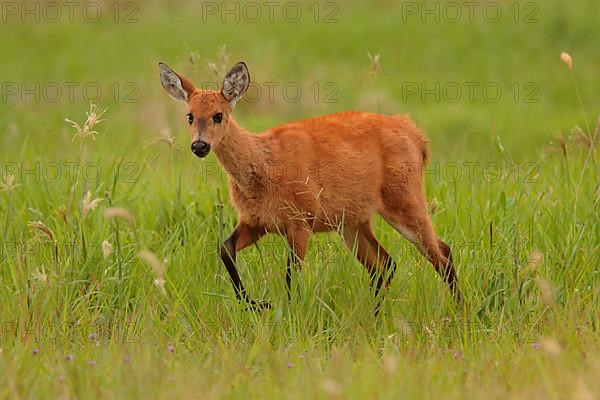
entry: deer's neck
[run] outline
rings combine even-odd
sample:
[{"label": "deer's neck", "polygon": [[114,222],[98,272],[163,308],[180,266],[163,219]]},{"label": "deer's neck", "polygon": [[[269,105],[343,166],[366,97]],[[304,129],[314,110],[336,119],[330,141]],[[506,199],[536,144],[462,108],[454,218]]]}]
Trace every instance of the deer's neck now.
[{"label": "deer's neck", "polygon": [[228,130],[219,144],[214,150],[216,156],[224,169],[231,178],[241,189],[251,191],[264,182],[266,171],[266,160],[268,152],[260,138],[239,126],[232,118],[230,121]]}]

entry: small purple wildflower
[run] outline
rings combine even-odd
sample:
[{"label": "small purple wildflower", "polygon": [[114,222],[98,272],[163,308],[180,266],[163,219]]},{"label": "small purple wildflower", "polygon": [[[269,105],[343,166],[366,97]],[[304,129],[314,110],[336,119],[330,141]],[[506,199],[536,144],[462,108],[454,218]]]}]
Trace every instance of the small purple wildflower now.
[{"label": "small purple wildflower", "polygon": [[128,355],[124,355],[123,358],[123,362],[126,363],[130,363],[130,359]]},{"label": "small purple wildflower", "polygon": [[175,349],[175,346],[171,343],[169,343],[167,347],[167,348],[170,353],[174,353]]},{"label": "small purple wildflower", "polygon": [[530,346],[534,349],[538,349],[541,348],[541,344],[536,342],[537,343],[534,343]]},{"label": "small purple wildflower", "polygon": [[88,360],[87,364],[89,365],[87,366],[94,367],[96,365],[96,361],[94,360]]},{"label": "small purple wildflower", "polygon": [[68,354],[65,356],[65,360],[70,362],[74,360],[74,355],[72,354]]},{"label": "small purple wildflower", "polygon": [[287,366],[287,368],[293,368],[294,366],[294,364],[292,363],[288,363]]},{"label": "small purple wildflower", "polygon": [[88,337],[89,341],[92,342],[97,341],[98,339],[98,334],[96,333],[90,333]]},{"label": "small purple wildflower", "polygon": [[40,353],[40,349],[39,348],[35,348],[32,352],[34,356]]}]

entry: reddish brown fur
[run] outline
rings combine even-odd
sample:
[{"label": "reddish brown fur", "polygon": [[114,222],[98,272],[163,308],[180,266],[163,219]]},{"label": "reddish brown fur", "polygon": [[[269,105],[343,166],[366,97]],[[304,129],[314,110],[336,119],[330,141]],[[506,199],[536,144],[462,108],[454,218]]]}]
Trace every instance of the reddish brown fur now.
[{"label": "reddish brown fur", "polygon": [[[393,263],[385,250],[380,246],[372,232],[370,222],[374,214],[378,213],[397,230],[410,240],[432,263],[458,296],[456,278],[449,247],[436,236],[430,219],[422,180],[425,163],[428,157],[427,140],[408,117],[383,115],[363,112],[345,112],[283,124],[258,134],[252,134],[239,126],[232,117],[230,104],[220,92],[199,90],[184,78],[183,85],[188,94],[189,111],[196,119],[190,130],[192,142],[201,139],[209,144],[228,175],[231,199],[239,218],[236,240],[231,250],[235,252],[252,244],[264,234],[270,232],[284,234],[299,259],[303,259],[310,235],[314,232],[339,231],[350,248],[356,246],[357,256],[373,275],[383,274]],[[210,119],[217,112],[223,112],[223,123],[216,125]]]}]

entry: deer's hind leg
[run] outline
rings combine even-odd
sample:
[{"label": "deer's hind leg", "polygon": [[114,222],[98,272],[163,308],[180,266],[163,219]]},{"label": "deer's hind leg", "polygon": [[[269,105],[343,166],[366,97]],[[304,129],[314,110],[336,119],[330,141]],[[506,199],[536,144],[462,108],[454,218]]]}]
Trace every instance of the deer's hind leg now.
[{"label": "deer's hind leg", "polygon": [[454,264],[450,247],[437,236],[428,212],[427,201],[421,188],[416,195],[410,195],[408,190],[396,192],[394,197],[384,196],[384,209],[381,213],[385,220],[408,240],[414,244],[417,248],[429,261],[448,286],[455,299],[460,302],[462,298],[458,283],[456,270]]},{"label": "deer's hind leg", "polygon": [[375,316],[379,311],[382,298],[379,298],[380,288],[389,286],[391,279],[396,268],[396,264],[386,250],[379,243],[373,233],[370,222],[364,222],[357,226],[345,228],[343,234],[346,245],[352,250],[356,248],[356,255],[358,259],[366,268],[370,275],[371,281],[371,285],[375,290],[375,296],[378,300],[375,310]]}]

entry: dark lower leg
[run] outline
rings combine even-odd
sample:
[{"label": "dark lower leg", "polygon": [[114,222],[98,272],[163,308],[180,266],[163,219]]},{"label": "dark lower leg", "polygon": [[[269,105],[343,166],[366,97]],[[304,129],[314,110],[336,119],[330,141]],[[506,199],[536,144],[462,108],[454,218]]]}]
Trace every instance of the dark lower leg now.
[{"label": "dark lower leg", "polygon": [[443,241],[439,240],[439,248],[443,255],[445,259],[440,266],[436,269],[445,281],[449,287],[451,291],[457,302],[462,302],[462,296],[460,290],[458,286],[458,281],[451,250],[450,246]]},{"label": "dark lower leg", "polygon": [[[384,295],[380,295],[383,284],[387,287],[393,276],[396,267],[395,263],[384,248],[379,243],[375,237],[371,229],[370,224],[364,224],[359,227],[358,235],[356,235],[357,258],[367,269],[370,275],[370,284],[374,289],[374,295],[377,300],[375,311],[375,315],[378,315]],[[347,240],[347,243],[352,249],[352,245]]]},{"label": "dark lower leg", "polygon": [[247,302],[250,302],[238,272],[235,264],[236,260],[236,244],[239,233],[237,228],[225,242],[221,248],[221,259],[225,266],[229,275],[236,297],[239,301],[243,300]]},{"label": "dark lower leg", "polygon": [[268,303],[259,303],[249,298],[239,275],[236,265],[236,254],[237,250],[244,248],[256,242],[261,235],[251,229],[247,225],[239,224],[229,238],[225,242],[221,248],[221,259],[225,266],[229,275],[236,297],[239,301],[243,301],[254,306],[259,306],[265,308],[269,307]]},{"label": "dark lower leg", "polygon": [[396,270],[397,265],[393,259],[389,255],[388,258],[386,262],[386,265],[385,270],[388,274],[386,282],[386,286],[390,285]]},{"label": "dark lower leg", "polygon": [[[382,302],[384,301],[384,293],[381,292],[381,288],[385,283],[385,288],[389,287],[394,274],[395,273],[396,265],[395,261],[391,258],[388,254],[384,262],[384,267],[382,271],[378,271],[375,273],[371,273],[371,286],[375,286],[375,291],[374,295],[377,299],[377,303],[375,309],[375,317],[379,314]],[[387,278],[384,277],[387,275]]]},{"label": "dark lower leg", "polygon": [[291,300],[291,289],[292,273],[292,269],[297,266],[299,265],[300,261],[299,259],[293,251],[291,251],[290,254],[287,259],[286,272],[286,289],[288,297],[288,300]]},{"label": "dark lower leg", "polygon": [[307,249],[309,237],[309,233],[303,229],[300,228],[295,231],[286,233],[289,249],[289,253],[286,266],[286,289],[288,297],[288,300],[291,300],[291,289],[293,269],[297,270],[302,263]]}]

